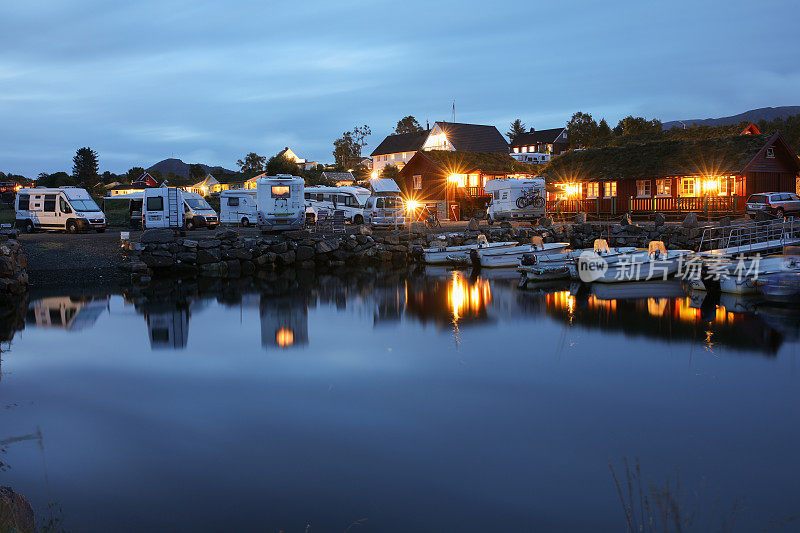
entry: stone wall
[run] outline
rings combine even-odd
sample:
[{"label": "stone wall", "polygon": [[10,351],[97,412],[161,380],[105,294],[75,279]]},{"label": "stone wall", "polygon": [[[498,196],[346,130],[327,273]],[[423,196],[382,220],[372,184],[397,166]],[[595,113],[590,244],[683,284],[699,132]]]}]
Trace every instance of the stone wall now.
[{"label": "stone wall", "polygon": [[28,287],[27,260],[25,255],[22,251],[20,243],[17,239],[19,235],[19,230],[3,230],[0,234],[0,293],[5,297],[21,295],[27,291]]}]

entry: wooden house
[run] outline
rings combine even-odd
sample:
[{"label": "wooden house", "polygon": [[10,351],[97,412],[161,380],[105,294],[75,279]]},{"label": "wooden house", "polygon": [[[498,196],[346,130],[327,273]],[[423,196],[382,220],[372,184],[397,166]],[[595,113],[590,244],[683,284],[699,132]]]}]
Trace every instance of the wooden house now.
[{"label": "wooden house", "polygon": [[568,149],[568,145],[566,129],[562,127],[553,129],[541,130],[536,130],[532,129],[528,132],[517,135],[510,144],[510,155],[521,162],[533,163],[535,164],[547,162],[554,156],[560,154]]},{"label": "wooden house", "polygon": [[739,134],[713,138],[687,138],[698,133],[690,130],[662,136],[657,141],[647,137],[626,141],[623,145],[571,151],[556,157],[542,169],[542,176],[563,192],[549,196],[548,209],[552,211],[612,214],[627,212],[631,214],[701,212],[724,214],[743,214],[745,201],[749,195],[762,192],[795,192],[800,163],[796,154],[779,133],[769,136],[760,134],[751,128],[747,128]]},{"label": "wooden house", "polygon": [[398,174],[397,180],[404,198],[418,203],[422,206],[429,206],[437,209],[441,219],[457,220],[479,214],[487,207],[490,196],[485,193],[484,187],[487,181],[492,179],[532,177],[535,173],[535,167],[518,162],[506,153],[433,150],[418,151]]}]

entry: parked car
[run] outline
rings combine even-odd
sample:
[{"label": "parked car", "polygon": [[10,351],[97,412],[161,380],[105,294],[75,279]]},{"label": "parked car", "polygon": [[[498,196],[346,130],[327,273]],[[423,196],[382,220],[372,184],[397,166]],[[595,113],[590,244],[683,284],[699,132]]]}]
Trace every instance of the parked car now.
[{"label": "parked car", "polygon": [[784,192],[765,192],[751,195],[747,200],[746,207],[746,214],[752,216],[759,212],[763,212],[775,215],[781,218],[785,216],[800,213],[800,196],[794,193]]}]

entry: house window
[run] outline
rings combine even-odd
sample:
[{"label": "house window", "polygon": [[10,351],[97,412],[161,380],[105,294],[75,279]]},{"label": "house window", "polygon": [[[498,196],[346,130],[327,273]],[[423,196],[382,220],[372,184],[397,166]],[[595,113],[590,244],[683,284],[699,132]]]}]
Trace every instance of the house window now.
[{"label": "house window", "polygon": [[683,178],[681,181],[681,196],[696,196],[696,178]]},{"label": "house window", "polygon": [[660,179],[656,181],[656,194],[659,196],[671,196],[672,194],[671,190],[672,180],[670,179]]},{"label": "house window", "polygon": [[588,182],[587,185],[587,195],[586,193],[587,198],[597,198],[599,195],[599,182]]},{"label": "house window", "polygon": [[766,150],[766,157],[769,158],[774,158],[775,156],[773,147],[768,147]]},{"label": "house window", "polygon": [[514,149],[514,153],[520,153],[520,149],[519,147],[515,147]]},{"label": "house window", "polygon": [[647,197],[651,196],[651,180],[637,180],[636,184],[637,188],[637,197]]},{"label": "house window", "polygon": [[617,197],[617,181],[608,181],[604,183],[604,197]]},{"label": "house window", "polygon": [[727,196],[729,193],[729,177],[719,177],[719,186],[718,188],[720,196]]},{"label": "house window", "polygon": [[420,175],[414,175],[413,178],[413,188],[416,189],[421,189],[422,187],[422,176]]}]

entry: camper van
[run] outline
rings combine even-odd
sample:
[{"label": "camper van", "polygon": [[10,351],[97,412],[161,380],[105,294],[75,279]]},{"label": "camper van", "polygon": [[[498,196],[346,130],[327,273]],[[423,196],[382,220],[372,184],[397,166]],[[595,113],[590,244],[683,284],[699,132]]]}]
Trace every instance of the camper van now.
[{"label": "camper van", "polygon": [[347,186],[335,187],[316,186],[305,188],[305,199],[309,203],[318,211],[324,209],[331,211],[339,210],[343,211],[345,219],[350,222],[356,224],[362,224],[364,220],[363,215],[363,210],[367,199],[371,193],[367,188]]},{"label": "camper van", "polygon": [[216,228],[219,224],[219,216],[207,202],[203,197],[196,193],[187,192],[183,192],[185,228],[191,230],[200,227],[206,227],[210,229]]},{"label": "camper van", "polygon": [[220,223],[227,224],[240,224],[245,227],[257,221],[257,190],[248,189],[246,190],[225,190],[220,193],[220,213],[219,217]]},{"label": "camper van", "polygon": [[183,228],[184,222],[184,192],[174,187],[146,188],[142,194],[142,229],[163,228]]},{"label": "camper van", "polygon": [[85,189],[74,187],[62,187],[58,188],[24,188],[19,190],[15,199],[15,225],[31,233],[35,229],[64,230],[70,233],[75,233],[82,230],[95,230],[99,232],[104,232],[108,224],[105,215]]},{"label": "camper van", "polygon": [[486,182],[485,189],[486,193],[491,195],[490,203],[487,209],[487,219],[490,224],[496,221],[523,219],[536,219],[546,214],[546,206],[545,183],[540,177],[530,179],[493,179]]},{"label": "camper van", "polygon": [[381,227],[387,227],[404,226],[406,223],[405,216],[404,203],[401,197],[399,188],[393,179],[388,179],[379,178],[370,180],[370,185],[371,195],[367,200],[364,206],[363,213],[363,220],[372,226]]},{"label": "camper van", "polygon": [[258,225],[262,230],[273,231],[299,229],[303,226],[305,221],[306,205],[304,197],[304,180],[300,177],[289,175],[266,176],[257,180]]}]

